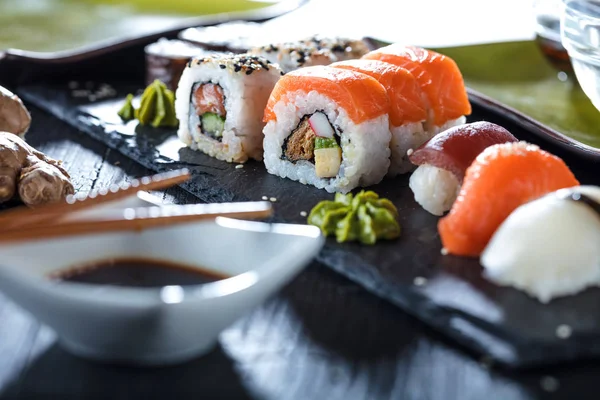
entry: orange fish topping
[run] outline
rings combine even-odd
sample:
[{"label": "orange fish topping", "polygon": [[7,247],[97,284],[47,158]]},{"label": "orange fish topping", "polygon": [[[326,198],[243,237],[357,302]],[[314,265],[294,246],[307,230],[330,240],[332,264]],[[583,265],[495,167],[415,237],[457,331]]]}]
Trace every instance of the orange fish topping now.
[{"label": "orange fish topping", "polygon": [[358,72],[323,66],[313,66],[296,70],[288,73],[279,80],[271,94],[264,115],[264,123],[277,118],[272,108],[289,93],[300,91],[307,93],[315,91],[331,99],[347,112],[350,119],[356,124],[379,117],[389,113],[390,105],[386,90],[377,80],[367,75]]}]

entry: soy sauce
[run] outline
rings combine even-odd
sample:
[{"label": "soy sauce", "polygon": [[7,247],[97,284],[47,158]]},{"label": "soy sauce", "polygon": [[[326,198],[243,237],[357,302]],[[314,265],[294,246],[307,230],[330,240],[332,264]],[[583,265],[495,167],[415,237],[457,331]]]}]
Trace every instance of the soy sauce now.
[{"label": "soy sauce", "polygon": [[195,285],[213,282],[224,279],[229,277],[215,272],[184,265],[167,262],[160,260],[137,258],[122,258],[105,260],[61,271],[50,276],[51,279],[68,282],[104,285],[138,287],[148,288],[175,285],[183,286],[188,285]]}]

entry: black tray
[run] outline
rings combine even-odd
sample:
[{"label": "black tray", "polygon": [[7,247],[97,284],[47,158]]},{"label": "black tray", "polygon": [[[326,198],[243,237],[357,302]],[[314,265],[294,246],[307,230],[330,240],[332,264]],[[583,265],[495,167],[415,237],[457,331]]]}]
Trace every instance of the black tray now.
[{"label": "black tray", "polygon": [[[386,180],[371,188],[398,206],[403,233],[399,240],[381,243],[371,247],[357,244],[339,244],[330,239],[318,257],[320,262],[361,285],[371,292],[382,297],[471,349],[510,367],[526,367],[600,356],[600,314],[596,311],[600,302],[600,289],[591,289],[577,296],[559,299],[546,306],[513,289],[499,287],[482,278],[480,266],[476,260],[440,255],[441,245],[436,227],[438,218],[429,214],[414,202],[406,176]],[[17,91],[25,100],[35,104],[150,169],[159,172],[187,166],[194,178],[182,187],[204,202],[259,200],[264,196],[276,198],[274,222],[306,223],[301,211],[309,211],[318,201],[334,197],[322,190],[268,174],[262,163],[252,161],[239,168],[185,148],[179,143],[174,130],[139,127],[133,122],[123,125],[116,113],[127,93],[138,90],[141,84],[111,83],[117,93],[115,98],[92,103],[72,96],[72,90],[66,83],[22,87]],[[543,141],[547,137],[530,124],[521,124],[513,117],[509,118],[492,105],[471,94],[474,111],[469,120],[489,120],[503,125],[520,139],[535,143],[565,159],[582,183],[598,184],[599,179],[592,176],[592,163],[566,147]],[[574,333],[568,338],[562,339],[556,335],[557,327],[568,324]],[[426,285],[416,285],[414,280],[419,277],[428,279]],[[77,165],[67,165],[68,170],[76,171]]]}]

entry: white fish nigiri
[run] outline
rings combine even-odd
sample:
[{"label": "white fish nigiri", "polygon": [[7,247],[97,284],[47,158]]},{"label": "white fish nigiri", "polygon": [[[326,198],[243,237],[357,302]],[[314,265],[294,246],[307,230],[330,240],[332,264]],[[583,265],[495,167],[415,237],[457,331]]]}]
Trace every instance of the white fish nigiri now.
[{"label": "white fish nigiri", "polygon": [[560,190],[528,203],[516,209],[503,223],[494,234],[481,256],[481,263],[485,269],[484,274],[490,280],[498,284],[517,288],[545,303],[556,297],[576,294],[588,287],[600,285],[600,187],[590,186],[579,186]]}]

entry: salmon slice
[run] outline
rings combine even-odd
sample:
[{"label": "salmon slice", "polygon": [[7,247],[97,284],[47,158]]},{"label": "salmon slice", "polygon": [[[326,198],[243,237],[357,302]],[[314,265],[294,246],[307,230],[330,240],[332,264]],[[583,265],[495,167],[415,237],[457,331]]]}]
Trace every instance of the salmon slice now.
[{"label": "salmon slice", "polygon": [[537,146],[522,142],[493,145],[484,150],[467,170],[459,195],[448,215],[439,221],[438,228],[443,246],[451,254],[478,257],[500,224],[519,206],[546,194],[560,189],[580,185],[571,171],[561,159],[540,149]]},{"label": "salmon slice", "polygon": [[216,84],[207,83],[198,86],[194,93],[195,101],[195,108],[198,115],[200,116],[208,112],[216,114],[222,117],[226,117],[226,112],[224,102],[224,95],[223,90],[220,85]]},{"label": "salmon slice", "polygon": [[299,91],[307,93],[315,91],[329,98],[335,102],[348,113],[348,117],[356,124],[379,117],[389,113],[390,105],[386,90],[377,80],[365,74],[353,71],[323,66],[312,66],[303,68],[287,73],[277,83],[271,94],[265,110],[264,123],[277,118],[272,108],[289,93]]},{"label": "salmon slice", "polygon": [[471,113],[471,109],[462,75],[454,60],[444,55],[415,46],[405,46],[398,44],[393,44],[365,54],[361,59],[377,60],[387,62],[405,68],[411,72],[417,80],[425,93],[433,113],[433,121],[436,126],[440,126],[449,121]]},{"label": "salmon slice", "polygon": [[390,122],[393,127],[397,127],[407,123],[420,122],[427,120],[427,104],[423,97],[422,91],[417,81],[414,77],[407,69],[383,62],[375,60],[362,60],[350,60],[331,64],[330,67],[352,70],[366,74],[374,78],[384,86],[390,100]]}]

